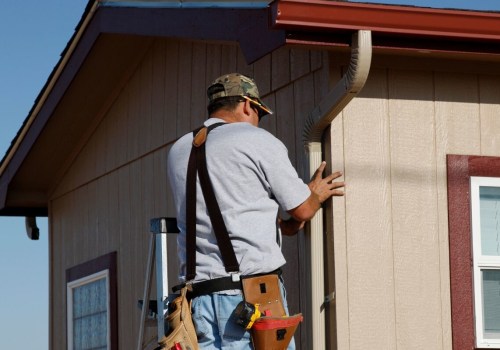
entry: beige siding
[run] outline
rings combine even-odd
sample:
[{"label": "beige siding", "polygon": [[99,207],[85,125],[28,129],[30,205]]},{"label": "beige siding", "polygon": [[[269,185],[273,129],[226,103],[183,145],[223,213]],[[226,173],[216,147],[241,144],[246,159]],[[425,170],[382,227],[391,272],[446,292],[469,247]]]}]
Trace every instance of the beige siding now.
[{"label": "beige siding", "polygon": [[[247,67],[238,46],[182,41],[156,40],[139,65],[110,96],[100,115],[90,117],[89,129],[80,140],[75,140],[74,160],[68,162],[60,173],[65,175],[54,181],[50,207],[51,233],[51,309],[52,349],[65,349],[66,339],[65,312],[66,308],[65,273],[67,269],[112,251],[118,251],[119,349],[135,349],[140,317],[137,301],[142,295],[149,237],[149,218],[175,215],[166,179],[166,159],[169,147],[176,139],[200,124],[206,117],[206,85],[223,72],[239,71],[256,77],[265,101],[276,111],[276,115],[264,121],[262,126],[278,135],[290,150],[290,157],[300,170],[305,166],[305,156],[301,139],[303,119],[314,104],[314,99],[320,98],[327,92],[324,81],[313,76],[328,76],[328,66],[323,66],[322,53],[296,49],[283,48]],[[285,271],[288,286],[304,286],[305,264],[304,238],[302,234],[295,238],[286,238],[284,250],[289,262]],[[176,279],[177,272],[175,235],[169,238],[169,275],[172,285]],[[291,288],[290,305],[293,312],[300,310],[305,298],[301,297],[305,288]],[[305,342],[306,326],[297,337],[297,343]],[[276,75],[278,85],[270,78]],[[151,330],[149,336],[155,336]]]},{"label": "beige siding", "polygon": [[[332,122],[327,155],[331,160],[330,170],[342,170],[347,183],[346,196],[333,198],[326,231],[328,293],[335,291],[336,301],[328,306],[329,348],[347,350],[369,349],[390,350],[451,349],[447,206],[445,156],[451,154],[500,155],[499,91],[500,71],[487,74],[487,63],[478,66],[479,72],[465,61],[424,60],[417,66],[418,60],[401,58],[380,59],[376,57],[367,83],[360,95]],[[89,126],[58,173],[63,175],[53,181],[50,206],[51,254],[51,343],[54,350],[66,347],[66,309],[65,270],[111,251],[118,251],[119,349],[134,349],[139,325],[139,310],[136,305],[142,294],[150,217],[174,216],[174,206],[166,180],[166,159],[169,148],[177,138],[200,124],[205,119],[205,86],[222,73],[238,71],[255,76],[264,99],[276,112],[273,117],[264,119],[261,126],[278,136],[285,143],[300,174],[306,174],[307,166],[302,134],[304,119],[341,76],[347,58],[340,54],[283,47],[248,67],[237,46],[173,40],[155,40],[138,67],[119,83],[98,115],[89,117]],[[300,232],[296,237],[284,239],[284,251],[288,262],[285,275],[292,312],[302,311],[307,319],[296,336],[298,349],[309,349],[310,336],[307,292],[308,254],[306,237]],[[169,275],[173,285],[177,272],[175,235],[169,238]]]},{"label": "beige siding", "polygon": [[[335,276],[336,318],[331,320],[331,324],[336,324],[337,343],[330,348],[351,350],[366,349],[451,349],[450,291],[449,284],[446,166],[445,158],[447,154],[463,154],[500,156],[499,140],[500,126],[498,122],[500,75],[498,68],[486,63],[477,65],[467,62],[422,59],[422,66],[415,65],[412,59],[396,58],[381,60],[376,57],[368,81],[361,93],[331,124],[331,157],[334,170],[339,169],[345,171],[346,197],[333,200],[333,241],[327,242],[329,252],[333,254],[329,259],[329,268]],[[338,62],[332,65],[332,76],[338,68]],[[493,75],[485,74],[491,67]],[[475,74],[474,67],[482,70]]]}]

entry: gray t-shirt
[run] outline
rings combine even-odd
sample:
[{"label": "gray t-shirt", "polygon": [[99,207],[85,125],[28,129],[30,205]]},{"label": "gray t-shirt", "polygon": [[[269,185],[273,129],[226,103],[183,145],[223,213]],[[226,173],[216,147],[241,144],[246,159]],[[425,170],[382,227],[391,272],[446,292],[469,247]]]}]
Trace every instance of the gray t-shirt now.
[{"label": "gray t-shirt", "polygon": [[[281,141],[265,130],[246,123],[229,123],[213,129],[209,134],[206,145],[207,165],[211,180],[240,268],[240,272],[244,275],[270,272],[286,264],[280,246],[281,239],[277,224],[277,216],[279,207],[286,211],[295,208],[305,201],[310,194],[309,187],[299,178],[288,157],[287,149]],[[180,264],[180,279],[184,281],[186,257],[186,208],[185,197],[187,166],[192,143],[192,132],[178,140],[172,147],[168,156],[167,169],[169,181],[174,197],[180,233],[178,237],[178,252]],[[199,181],[197,181],[197,196],[196,281],[200,281],[227,276],[219,251],[205,204]],[[223,120],[212,118],[204,122],[207,126]]]}]

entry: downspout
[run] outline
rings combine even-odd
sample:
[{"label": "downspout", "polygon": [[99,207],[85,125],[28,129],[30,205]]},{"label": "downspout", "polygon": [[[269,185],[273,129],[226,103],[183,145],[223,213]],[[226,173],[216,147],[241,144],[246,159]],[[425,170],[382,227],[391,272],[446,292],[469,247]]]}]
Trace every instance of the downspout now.
[{"label": "downspout", "polygon": [[[322,149],[322,138],[324,131],[334,119],[359,92],[363,87],[367,79],[371,63],[372,50],[371,31],[361,30],[353,34],[352,39],[350,64],[346,73],[343,77],[335,86],[322,100],[309,115],[304,128],[304,132],[306,147],[309,154],[309,169],[311,178],[323,160]],[[312,339],[313,345],[312,349],[317,350],[326,349],[325,324],[325,317],[324,306],[325,302],[323,236],[323,210],[321,208],[309,223],[311,271],[312,327]]]}]

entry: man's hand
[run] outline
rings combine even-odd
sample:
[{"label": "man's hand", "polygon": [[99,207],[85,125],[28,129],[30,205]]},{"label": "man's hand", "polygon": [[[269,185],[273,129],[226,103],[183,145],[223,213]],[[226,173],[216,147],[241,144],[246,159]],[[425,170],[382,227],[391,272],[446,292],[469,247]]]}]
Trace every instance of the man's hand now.
[{"label": "man's hand", "polygon": [[297,221],[301,222],[310,220],[320,208],[322,203],[333,196],[344,196],[344,191],[339,189],[345,186],[345,182],[335,182],[333,181],[343,175],[341,172],[335,172],[322,179],[322,175],[326,166],[326,162],[322,162],[318,169],[316,171],[308,185],[311,191],[311,194],[305,202],[293,209],[287,212]]},{"label": "man's hand", "polygon": [[321,206],[321,204],[328,199],[333,196],[344,196],[344,191],[337,189],[345,186],[345,182],[332,182],[343,175],[340,171],[333,173],[326,177],[322,179],[322,175],[326,166],[326,162],[323,161],[312,177],[311,181],[308,185],[312,193]]}]

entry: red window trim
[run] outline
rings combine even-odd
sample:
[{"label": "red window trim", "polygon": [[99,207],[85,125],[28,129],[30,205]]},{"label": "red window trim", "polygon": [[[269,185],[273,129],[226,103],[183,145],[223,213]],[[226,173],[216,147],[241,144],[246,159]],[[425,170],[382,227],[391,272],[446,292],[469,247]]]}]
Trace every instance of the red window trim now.
[{"label": "red window trim", "polygon": [[448,208],[449,230],[450,276],[452,335],[453,350],[466,350],[475,349],[474,317],[473,308],[473,281],[471,228],[470,187],[470,176],[500,177],[500,157],[473,156],[461,155],[447,155]]},{"label": "red window trim", "polygon": [[117,252],[112,252],[107,254],[73,267],[66,270],[66,284],[79,279],[107,269],[109,272],[109,279],[110,313],[110,350],[118,350],[118,306],[117,283]]}]

